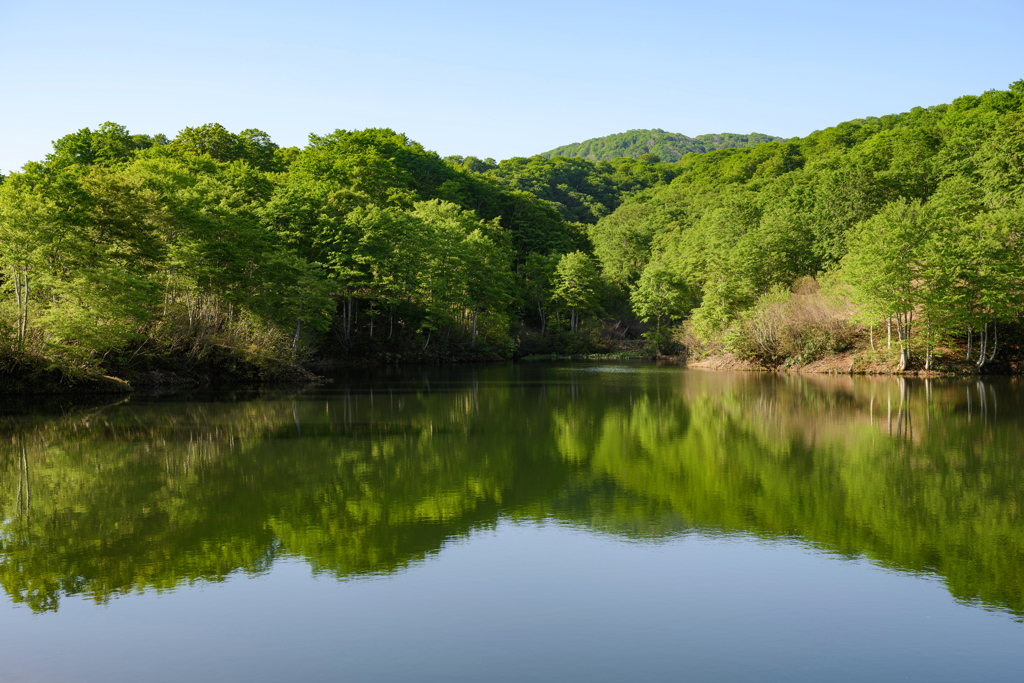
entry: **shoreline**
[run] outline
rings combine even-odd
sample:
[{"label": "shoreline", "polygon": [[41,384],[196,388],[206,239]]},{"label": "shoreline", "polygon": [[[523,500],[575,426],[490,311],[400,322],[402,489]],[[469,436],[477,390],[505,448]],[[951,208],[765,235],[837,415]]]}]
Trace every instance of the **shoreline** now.
[{"label": "shoreline", "polygon": [[942,359],[935,368],[928,370],[917,367],[902,371],[878,358],[877,352],[872,359],[863,350],[827,356],[804,364],[783,363],[776,367],[768,367],[727,354],[718,354],[685,361],[685,367],[706,370],[776,373],[847,375],[880,375],[914,377],[933,377],[996,376],[1015,376],[1023,374],[1020,369],[999,364],[986,365],[979,369],[973,362],[958,362]]},{"label": "shoreline", "polygon": [[[278,359],[265,359],[263,364],[241,362],[238,357],[232,356],[233,363],[220,363],[189,369],[165,369],[154,367],[117,376],[99,371],[73,376],[41,363],[13,363],[0,373],[0,390],[6,397],[104,394],[121,395],[157,390],[179,390],[220,387],[226,388],[306,386],[331,382],[314,371],[346,367],[366,368],[390,365],[370,359],[323,360],[300,364]],[[1018,368],[1001,364],[978,368],[970,362],[951,363],[945,358],[940,367],[930,370],[915,368],[901,372],[878,357],[870,358],[859,351],[827,356],[804,364],[784,363],[776,367],[768,367],[725,353],[690,359],[683,355],[658,355],[638,353],[557,354],[535,354],[504,362],[524,363],[554,361],[648,361],[679,365],[688,369],[715,371],[833,375],[880,375],[914,377],[943,377],[995,375],[1012,376],[1023,374]],[[457,365],[500,362],[482,359],[477,361],[455,361],[447,364]],[[421,363],[398,363],[394,365],[417,365]]]}]

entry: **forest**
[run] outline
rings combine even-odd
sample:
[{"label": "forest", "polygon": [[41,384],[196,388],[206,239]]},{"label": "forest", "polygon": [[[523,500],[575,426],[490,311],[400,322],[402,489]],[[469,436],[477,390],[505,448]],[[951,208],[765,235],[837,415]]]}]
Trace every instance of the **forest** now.
[{"label": "forest", "polygon": [[304,149],[279,147],[260,129],[234,133],[217,124],[185,128],[175,136],[136,134],[113,122],[54,140],[52,153],[0,181],[0,384],[10,391],[30,387],[45,375],[66,382],[101,373],[135,381],[154,371],[202,373],[237,379],[272,379],[287,367],[308,360],[452,361],[611,350],[622,340],[643,338],[658,353],[729,354],[771,368],[858,349],[897,370],[942,368],[952,360],[979,368],[997,363],[1020,328],[1024,288],[1024,80],[1007,88],[894,115],[854,120],[799,138],[685,154],[671,164],[650,153],[594,162],[568,156],[492,159],[441,156],[387,128],[312,134]]},{"label": "forest", "polygon": [[592,139],[570,145],[561,146],[541,155],[546,158],[559,157],[581,158],[594,162],[625,157],[636,158],[646,154],[653,154],[663,161],[676,163],[684,154],[701,153],[722,149],[755,146],[764,142],[786,141],[782,138],[756,133],[741,135],[727,133],[700,135],[693,137],[667,132],[660,129],[638,129]]}]

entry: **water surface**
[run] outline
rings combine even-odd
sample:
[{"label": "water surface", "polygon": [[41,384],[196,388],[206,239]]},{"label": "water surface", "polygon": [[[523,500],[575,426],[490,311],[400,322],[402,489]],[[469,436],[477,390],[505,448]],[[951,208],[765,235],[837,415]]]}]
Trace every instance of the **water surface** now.
[{"label": "water surface", "polygon": [[624,679],[895,680],[1019,680],[1024,667],[1024,507],[1021,384],[1017,379],[925,380],[716,373],[637,363],[355,370],[340,373],[331,385],[310,390],[183,394],[90,404],[7,407],[0,421],[0,680],[120,681],[151,680],[620,680]]}]

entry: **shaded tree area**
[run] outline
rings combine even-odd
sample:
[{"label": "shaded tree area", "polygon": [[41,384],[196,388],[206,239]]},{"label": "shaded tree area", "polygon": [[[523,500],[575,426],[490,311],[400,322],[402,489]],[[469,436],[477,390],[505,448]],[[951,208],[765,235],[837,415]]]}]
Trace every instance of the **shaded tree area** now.
[{"label": "shaded tree area", "polygon": [[[647,154],[636,158],[625,158],[595,163],[575,158],[534,156],[529,158],[517,157],[489,166],[478,167],[476,172],[498,181],[501,185],[517,191],[526,191],[547,202],[558,211],[565,221],[584,224],[593,224],[619,207],[625,199],[642,190],[671,182],[681,171],[676,165],[662,162],[656,155]],[[460,158],[449,158],[458,164]],[[467,163],[464,159],[461,164],[466,167]]]}]

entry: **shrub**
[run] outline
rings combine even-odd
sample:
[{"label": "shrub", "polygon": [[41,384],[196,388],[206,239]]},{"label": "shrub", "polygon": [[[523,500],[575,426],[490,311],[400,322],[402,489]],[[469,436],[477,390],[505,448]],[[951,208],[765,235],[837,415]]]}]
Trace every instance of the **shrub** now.
[{"label": "shrub", "polygon": [[830,354],[842,352],[853,346],[858,332],[850,319],[850,311],[843,298],[823,292],[817,282],[810,278],[803,278],[795,283],[791,291],[777,286],[759,298],[753,307],[741,313],[724,335],[725,347],[739,357],[770,366],[804,364]]}]

